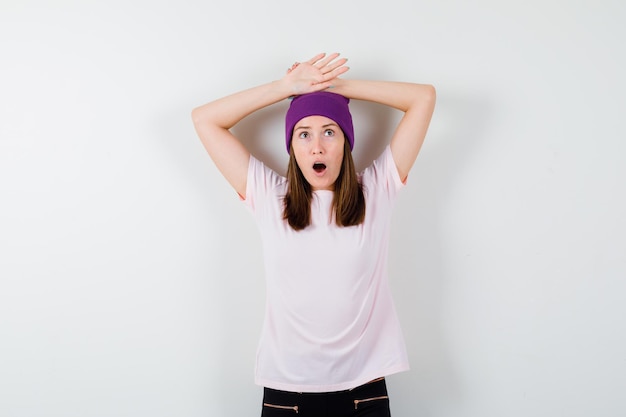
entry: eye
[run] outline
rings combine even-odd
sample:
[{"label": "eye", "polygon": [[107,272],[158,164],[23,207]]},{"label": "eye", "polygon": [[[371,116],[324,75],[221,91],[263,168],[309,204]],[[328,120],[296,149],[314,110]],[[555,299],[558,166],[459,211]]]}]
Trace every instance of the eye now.
[{"label": "eye", "polygon": [[335,135],[335,134],[334,130],[330,129],[326,129],[324,132],[324,136],[331,137]]},{"label": "eye", "polygon": [[298,138],[303,139],[307,139],[309,137],[309,133],[306,131],[301,131],[303,132],[299,133]]}]

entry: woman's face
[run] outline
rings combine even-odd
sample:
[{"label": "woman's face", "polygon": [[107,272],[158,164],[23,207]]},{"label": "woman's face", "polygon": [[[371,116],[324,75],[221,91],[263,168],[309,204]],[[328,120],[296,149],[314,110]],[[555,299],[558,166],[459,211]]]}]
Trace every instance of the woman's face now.
[{"label": "woman's face", "polygon": [[295,125],[291,143],[296,161],[305,178],[314,190],[334,190],[334,186],[340,172],[344,154],[344,144],[345,138],[342,130],[333,120],[323,116],[309,116],[302,119]]}]

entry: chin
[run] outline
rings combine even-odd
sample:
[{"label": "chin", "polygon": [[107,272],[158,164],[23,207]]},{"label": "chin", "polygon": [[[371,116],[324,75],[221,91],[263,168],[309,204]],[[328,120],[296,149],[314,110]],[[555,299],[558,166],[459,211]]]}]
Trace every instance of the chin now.
[{"label": "chin", "polygon": [[329,190],[334,191],[335,185],[335,181],[328,183],[326,178],[321,178],[314,176],[310,177],[312,178],[305,178],[313,190]]}]

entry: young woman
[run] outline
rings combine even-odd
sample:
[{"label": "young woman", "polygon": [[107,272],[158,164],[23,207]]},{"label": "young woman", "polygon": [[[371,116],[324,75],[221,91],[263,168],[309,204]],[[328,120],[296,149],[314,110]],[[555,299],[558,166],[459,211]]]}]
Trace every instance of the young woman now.
[{"label": "young woman", "polygon": [[[267,292],[266,313],[257,355],[255,382],[264,387],[262,416],[349,416],[366,415],[374,417],[390,415],[385,376],[408,369],[407,353],[387,280],[387,258],[391,212],[397,191],[402,188],[424,140],[435,105],[435,89],[429,85],[407,83],[342,79],[338,77],[347,71],[346,60],[337,54],[320,54],[305,62],[294,64],[281,79],[216,100],[193,110],[192,115],[196,131],[217,167],[250,209],[258,222],[263,243]],[[285,118],[287,148],[289,159],[287,178],[282,177],[257,160],[229,130],[250,113],[288,98],[293,98]],[[378,158],[360,174],[355,171],[351,150],[357,144],[348,103],[351,99],[372,101],[405,112],[389,143]]]}]

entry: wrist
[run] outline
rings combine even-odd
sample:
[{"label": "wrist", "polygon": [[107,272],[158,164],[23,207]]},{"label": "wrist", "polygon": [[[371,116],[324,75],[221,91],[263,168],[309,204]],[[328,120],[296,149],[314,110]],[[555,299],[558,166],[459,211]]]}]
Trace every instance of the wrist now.
[{"label": "wrist", "polygon": [[293,88],[283,79],[279,79],[270,83],[272,90],[276,95],[280,97],[280,100],[285,99],[293,95]]},{"label": "wrist", "polygon": [[343,79],[337,78],[336,78],[331,81],[331,85],[327,90],[327,91],[343,95],[345,96],[346,94],[346,86],[348,82],[348,81]]}]

